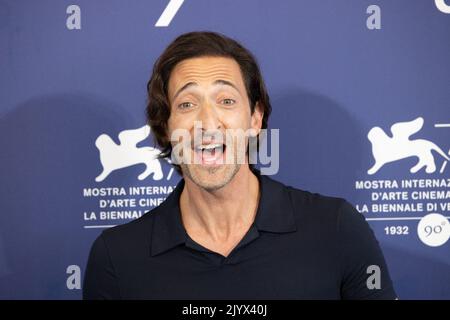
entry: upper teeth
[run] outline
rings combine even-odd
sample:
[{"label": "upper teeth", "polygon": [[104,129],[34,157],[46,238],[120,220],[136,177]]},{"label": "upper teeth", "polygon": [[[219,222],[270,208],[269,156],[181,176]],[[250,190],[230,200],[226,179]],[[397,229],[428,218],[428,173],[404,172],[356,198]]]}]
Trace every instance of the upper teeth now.
[{"label": "upper teeth", "polygon": [[201,149],[209,149],[207,150],[217,148],[223,146],[220,144],[209,144],[205,145],[200,145],[196,148]]}]

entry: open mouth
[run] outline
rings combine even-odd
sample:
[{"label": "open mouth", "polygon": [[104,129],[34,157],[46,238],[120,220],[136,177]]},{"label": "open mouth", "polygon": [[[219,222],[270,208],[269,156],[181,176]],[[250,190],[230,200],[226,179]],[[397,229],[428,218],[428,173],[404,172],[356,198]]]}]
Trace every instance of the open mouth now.
[{"label": "open mouth", "polygon": [[215,165],[224,164],[224,156],[226,145],[219,143],[212,143],[208,144],[203,144],[199,145],[194,148],[196,159],[196,164],[209,165]]}]

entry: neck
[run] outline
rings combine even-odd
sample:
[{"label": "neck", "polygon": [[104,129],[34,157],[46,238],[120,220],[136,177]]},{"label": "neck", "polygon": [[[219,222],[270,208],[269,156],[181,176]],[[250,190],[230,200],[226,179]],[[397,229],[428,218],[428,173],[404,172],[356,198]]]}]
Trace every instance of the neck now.
[{"label": "neck", "polygon": [[189,234],[193,234],[208,238],[214,241],[226,241],[232,237],[237,233],[242,233],[249,229],[255,218],[257,208],[259,200],[259,184],[258,179],[251,171],[248,165],[243,165],[239,170],[231,181],[225,186],[217,190],[212,191],[208,191],[200,187],[188,178],[185,178],[185,186],[180,197],[180,204],[183,223]]}]

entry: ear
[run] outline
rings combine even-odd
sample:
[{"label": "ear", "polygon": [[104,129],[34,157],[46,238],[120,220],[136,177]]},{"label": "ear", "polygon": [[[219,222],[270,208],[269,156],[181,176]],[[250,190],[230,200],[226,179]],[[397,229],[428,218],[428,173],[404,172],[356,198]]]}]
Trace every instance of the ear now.
[{"label": "ear", "polygon": [[260,133],[262,125],[262,122],[264,114],[263,108],[261,106],[259,102],[256,102],[255,108],[253,113],[251,116],[251,128],[255,130],[257,136]]}]

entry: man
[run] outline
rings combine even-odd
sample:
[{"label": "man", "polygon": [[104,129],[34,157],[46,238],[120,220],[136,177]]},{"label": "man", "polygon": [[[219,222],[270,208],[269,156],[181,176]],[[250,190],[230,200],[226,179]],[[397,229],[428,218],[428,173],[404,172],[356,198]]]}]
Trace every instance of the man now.
[{"label": "man", "polygon": [[[362,216],[345,200],[311,193],[286,186],[264,175],[249,165],[247,152],[243,161],[239,161],[238,135],[234,134],[228,140],[220,140],[217,133],[235,132],[239,129],[251,133],[245,139],[245,148],[250,138],[266,128],[271,106],[259,68],[251,53],[235,41],[222,35],[209,32],[192,32],[180,36],[171,43],[155,64],[148,86],[149,101],[147,108],[148,120],[158,144],[163,148],[162,157],[172,157],[183,177],[175,189],[162,204],[135,221],[104,231],[93,244],[86,271],[83,291],[85,299],[392,299],[396,297],[382,253],[372,231]],[[179,130],[189,133],[191,137],[173,138]],[[175,155],[175,149],[180,146],[182,150]]]}]

